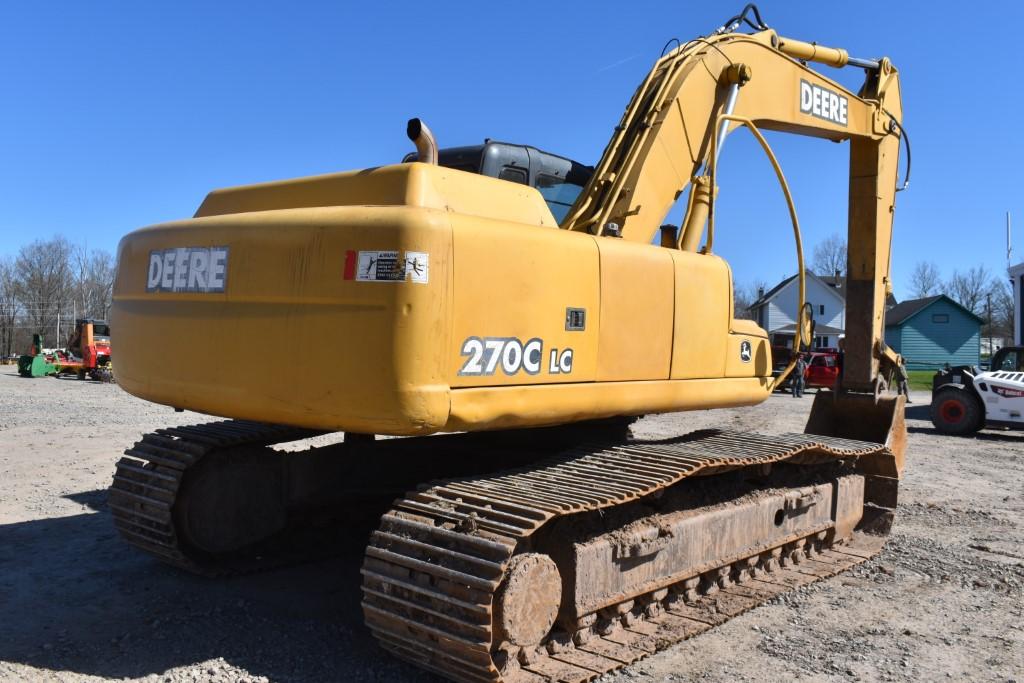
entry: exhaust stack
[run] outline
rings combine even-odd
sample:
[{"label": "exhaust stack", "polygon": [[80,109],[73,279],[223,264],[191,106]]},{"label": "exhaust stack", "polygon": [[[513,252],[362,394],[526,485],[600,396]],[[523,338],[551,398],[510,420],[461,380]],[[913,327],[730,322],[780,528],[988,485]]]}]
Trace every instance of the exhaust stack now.
[{"label": "exhaust stack", "polygon": [[438,165],[438,149],[435,137],[426,124],[418,118],[411,118],[407,124],[407,135],[417,148],[418,160],[420,162],[434,165]]}]

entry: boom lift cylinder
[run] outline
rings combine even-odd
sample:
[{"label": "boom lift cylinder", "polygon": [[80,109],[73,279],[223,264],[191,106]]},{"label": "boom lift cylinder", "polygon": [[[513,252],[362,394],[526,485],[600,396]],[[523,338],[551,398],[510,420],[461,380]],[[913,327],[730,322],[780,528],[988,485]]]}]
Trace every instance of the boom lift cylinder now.
[{"label": "boom lift cylinder", "polygon": [[694,178],[691,184],[691,192],[689,209],[686,216],[683,230],[681,234],[681,243],[680,248],[685,251],[696,252],[700,245],[700,241],[703,235],[709,214],[712,192],[710,176],[699,176]]}]

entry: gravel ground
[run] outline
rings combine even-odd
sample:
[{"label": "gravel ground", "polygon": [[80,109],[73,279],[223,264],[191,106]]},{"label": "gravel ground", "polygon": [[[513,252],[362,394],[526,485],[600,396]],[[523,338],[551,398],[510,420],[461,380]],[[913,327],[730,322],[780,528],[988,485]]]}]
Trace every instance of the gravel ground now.
[{"label": "gravel ground", "polygon": [[[110,475],[119,453],[145,432],[164,425],[199,422],[207,418],[141,402],[112,385],[66,380],[18,378],[13,367],[1,366],[0,383],[0,679],[71,681],[440,681],[386,656],[363,629],[359,607],[359,569],[366,528],[354,529],[340,558],[226,581],[201,579],[166,567],[124,546],[115,533],[105,503]],[[801,589],[602,680],[701,681],[771,681],[932,680],[1024,681],[1024,434],[986,431],[973,438],[940,437],[932,430],[927,413],[927,394],[916,394],[907,414],[911,436],[897,524],[882,555],[850,573]],[[771,433],[801,430],[812,400],[778,395],[756,408],[668,415],[644,419],[637,428],[641,436],[665,436],[714,425]]]}]

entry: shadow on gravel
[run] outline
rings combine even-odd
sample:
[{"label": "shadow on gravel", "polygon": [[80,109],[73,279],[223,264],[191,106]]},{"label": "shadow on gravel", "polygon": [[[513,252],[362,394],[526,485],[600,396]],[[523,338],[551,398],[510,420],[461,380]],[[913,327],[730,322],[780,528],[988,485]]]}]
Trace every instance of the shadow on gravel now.
[{"label": "shadow on gravel", "polygon": [[17,373],[4,373],[0,370],[0,381],[4,380],[27,381],[43,382],[45,381],[52,382],[56,381],[84,386],[101,386],[111,384],[90,379],[80,379],[76,376],[72,375],[63,375],[39,377],[24,377]]},{"label": "shadow on gravel", "polygon": [[100,511],[105,510],[108,497],[108,489],[94,489],[96,490],[86,491],[65,495],[63,498],[74,501],[95,511]]},{"label": "shadow on gravel", "polygon": [[[914,404],[906,407],[905,414],[906,420],[921,420],[930,426],[917,426],[907,425],[908,432],[940,435],[940,433],[930,425],[931,421],[930,404]],[[1024,446],[1024,432],[990,430],[992,429],[967,435],[959,438],[966,438],[998,442],[1016,442]],[[949,438],[958,438],[952,436]]]},{"label": "shadow on gravel", "polygon": [[909,420],[921,420],[929,423],[931,419],[930,404],[910,404],[905,409],[905,418]]},{"label": "shadow on gravel", "polygon": [[[66,496],[99,512],[0,526],[0,660],[54,670],[111,678],[141,677],[221,657],[229,664],[275,681],[384,681],[437,682],[441,679],[404,665],[381,651],[363,626],[359,601],[360,568],[365,540],[370,530],[366,525],[346,531],[338,558],[261,574],[225,579],[203,579],[165,566],[126,546],[117,535],[105,506],[106,491],[87,491]],[[213,677],[204,670],[192,670],[201,679]]]},{"label": "shadow on gravel", "polygon": [[924,427],[908,426],[907,429],[909,433],[921,433],[939,436],[945,436],[952,439],[958,438],[985,441],[1016,443],[1024,447],[1024,433],[1017,431],[1007,431],[1003,432],[993,431],[982,431],[962,436],[950,435],[944,435],[932,427]]}]

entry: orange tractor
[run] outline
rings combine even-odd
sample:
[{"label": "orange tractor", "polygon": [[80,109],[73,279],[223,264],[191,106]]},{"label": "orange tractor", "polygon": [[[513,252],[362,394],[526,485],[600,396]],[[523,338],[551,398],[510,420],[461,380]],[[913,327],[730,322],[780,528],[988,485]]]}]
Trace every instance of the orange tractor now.
[{"label": "orange tractor", "polygon": [[87,376],[97,381],[113,381],[111,359],[110,326],[106,321],[90,319],[79,319],[65,349],[56,351],[52,354],[43,354],[41,336],[35,335],[30,353],[21,357],[19,361],[19,373],[26,377],[36,377],[49,375],[76,374],[81,380]]}]

